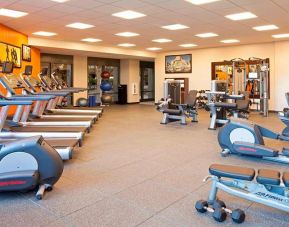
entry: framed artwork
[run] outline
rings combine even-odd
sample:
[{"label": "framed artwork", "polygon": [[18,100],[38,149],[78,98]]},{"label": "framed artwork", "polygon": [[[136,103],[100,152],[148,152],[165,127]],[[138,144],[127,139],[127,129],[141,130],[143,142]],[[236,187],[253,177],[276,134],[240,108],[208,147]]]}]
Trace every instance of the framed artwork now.
[{"label": "framed artwork", "polygon": [[19,68],[21,68],[21,48],[17,46],[12,45],[7,43],[0,42],[0,63],[4,62],[5,61],[13,62],[14,63],[14,67]]},{"label": "framed artwork", "polygon": [[30,46],[29,46],[22,44],[22,60],[25,61],[31,62],[31,50]]},{"label": "framed artwork", "polygon": [[175,55],[165,56],[165,73],[169,74],[170,73],[192,73],[192,55],[190,54],[184,54],[182,55]]}]

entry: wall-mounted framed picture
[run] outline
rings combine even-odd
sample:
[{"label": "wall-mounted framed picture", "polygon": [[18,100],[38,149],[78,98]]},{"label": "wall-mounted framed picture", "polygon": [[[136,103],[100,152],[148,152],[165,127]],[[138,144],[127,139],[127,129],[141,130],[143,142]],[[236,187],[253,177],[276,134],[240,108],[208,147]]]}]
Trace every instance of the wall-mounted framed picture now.
[{"label": "wall-mounted framed picture", "polygon": [[165,56],[165,73],[169,74],[170,73],[192,73],[192,55],[190,54],[184,54],[182,55],[175,55]]},{"label": "wall-mounted framed picture", "polygon": [[14,67],[19,68],[21,68],[21,48],[17,46],[12,45],[7,43],[0,42],[0,63],[5,61],[12,62],[14,63]]},{"label": "wall-mounted framed picture", "polygon": [[31,62],[31,47],[27,45],[23,44],[22,45],[22,60],[25,61]]}]

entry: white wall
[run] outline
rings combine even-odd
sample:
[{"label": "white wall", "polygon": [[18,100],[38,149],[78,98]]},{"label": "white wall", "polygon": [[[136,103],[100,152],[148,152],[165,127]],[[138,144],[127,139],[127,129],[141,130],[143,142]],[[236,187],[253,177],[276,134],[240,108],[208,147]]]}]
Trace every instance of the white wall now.
[{"label": "white wall", "polygon": [[[127,86],[127,98],[128,103],[136,103],[140,101],[140,88],[140,62],[139,60],[131,59],[121,59],[120,64],[120,84],[126,84]],[[135,95],[133,91],[134,89],[134,84],[136,87],[136,92]]]},{"label": "white wall", "polygon": [[[73,83],[74,87],[80,87],[87,88],[88,83],[87,78],[88,78],[88,74],[87,67],[88,69],[87,62],[87,57],[85,56],[75,56],[77,55],[73,56]],[[87,98],[87,93],[86,91],[84,92],[77,93],[73,95],[74,105],[75,105],[78,98]]]},{"label": "white wall", "polygon": [[285,99],[285,92],[289,92],[289,42],[277,42],[275,46],[275,71],[276,79],[275,84],[276,102],[276,108],[277,106],[280,111],[283,107],[287,106]]},{"label": "white wall", "polygon": [[[232,59],[238,57],[246,59],[250,57],[270,58],[270,93],[271,97],[269,102],[270,110],[282,110],[286,103],[284,93],[289,91],[289,68],[288,63],[289,55],[289,41],[281,42],[261,44],[247,45],[202,49],[191,50],[174,52],[162,53],[157,56],[155,65],[156,75],[155,97],[156,101],[163,97],[163,82],[164,78],[175,77],[188,77],[190,82],[189,88],[198,90],[205,89],[210,89],[211,73],[211,62],[215,62]],[[173,54],[187,54],[192,53],[192,74],[165,74],[165,56]]]}]

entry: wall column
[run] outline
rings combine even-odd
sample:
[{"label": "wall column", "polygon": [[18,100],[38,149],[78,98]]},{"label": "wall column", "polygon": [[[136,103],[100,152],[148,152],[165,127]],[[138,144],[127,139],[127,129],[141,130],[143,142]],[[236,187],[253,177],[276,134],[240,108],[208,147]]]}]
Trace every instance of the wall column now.
[{"label": "wall column", "polygon": [[131,59],[121,59],[120,64],[120,84],[121,84],[127,85],[127,98],[128,103],[138,103],[140,100],[140,64],[139,60]]},{"label": "wall column", "polygon": [[[87,56],[74,56],[73,59],[73,87],[76,87],[87,88],[88,84],[88,73]],[[77,100],[80,98],[87,98],[87,91],[84,92],[76,93],[73,95],[74,105],[76,105]]]}]

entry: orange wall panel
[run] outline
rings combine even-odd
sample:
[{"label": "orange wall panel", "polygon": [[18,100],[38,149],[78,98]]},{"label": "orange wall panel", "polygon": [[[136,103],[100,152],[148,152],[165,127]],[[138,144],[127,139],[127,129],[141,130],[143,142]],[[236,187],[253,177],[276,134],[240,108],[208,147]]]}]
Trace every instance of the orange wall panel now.
[{"label": "orange wall panel", "polygon": [[[22,44],[28,45],[28,36],[15,30],[8,27],[2,24],[0,24],[0,42],[8,43],[9,44],[20,47],[21,49],[21,54],[22,52]],[[39,73],[40,69],[40,50],[36,48],[32,47],[31,48],[31,62],[27,62],[22,60],[22,53],[21,56],[21,68],[15,68],[14,70],[14,74],[19,74],[24,71],[26,65],[33,65],[33,75],[35,76]],[[0,92],[6,94],[6,90],[2,87],[0,87]],[[8,112],[11,114],[15,111],[15,108],[9,108],[12,110]],[[6,53],[0,53],[1,58],[2,60]]]}]

